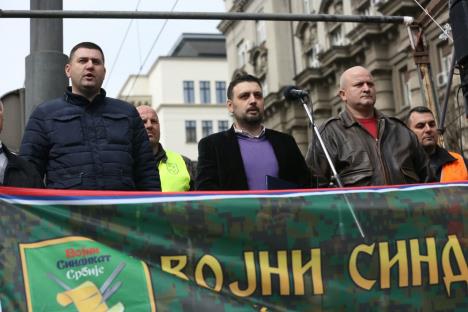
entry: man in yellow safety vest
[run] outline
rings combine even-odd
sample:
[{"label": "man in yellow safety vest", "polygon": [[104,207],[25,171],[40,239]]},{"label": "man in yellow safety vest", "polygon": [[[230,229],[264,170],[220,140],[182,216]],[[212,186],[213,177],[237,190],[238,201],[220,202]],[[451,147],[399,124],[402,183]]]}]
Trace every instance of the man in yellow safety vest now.
[{"label": "man in yellow safety vest", "polygon": [[160,138],[160,128],[159,119],[155,110],[149,106],[145,105],[137,106],[137,109],[142,119],[151,144],[158,168],[161,184],[161,188],[163,192],[180,192],[193,190],[194,180],[194,167],[190,159],[175,152],[163,148],[159,142]]}]

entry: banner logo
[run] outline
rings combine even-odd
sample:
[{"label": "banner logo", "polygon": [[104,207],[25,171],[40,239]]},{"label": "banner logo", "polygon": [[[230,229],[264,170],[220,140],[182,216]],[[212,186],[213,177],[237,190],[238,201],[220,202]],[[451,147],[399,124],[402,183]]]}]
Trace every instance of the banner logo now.
[{"label": "banner logo", "polygon": [[64,238],[48,240],[35,243],[24,243],[20,244],[21,259],[28,307],[28,311],[76,311],[80,312],[95,311],[121,312],[126,311],[156,311],[150,275],[146,264],[95,241],[82,237],[73,236]]}]

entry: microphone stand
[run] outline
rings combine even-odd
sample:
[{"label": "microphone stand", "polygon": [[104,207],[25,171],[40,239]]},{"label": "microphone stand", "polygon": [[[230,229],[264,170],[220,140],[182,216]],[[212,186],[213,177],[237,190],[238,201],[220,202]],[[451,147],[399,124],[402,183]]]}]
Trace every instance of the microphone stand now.
[{"label": "microphone stand", "polygon": [[[318,139],[321,147],[324,152],[325,156],[333,174],[333,177],[336,181],[339,187],[342,188],[344,187],[339,174],[338,174],[331,158],[321,136],[320,132],[317,127],[314,121],[313,114],[309,108],[304,98],[306,96],[311,104],[312,102],[308,94],[304,96],[298,96],[304,108],[314,130],[316,138]],[[362,238],[365,238],[365,235],[359,221],[349,200],[346,194],[343,194],[348,208],[352,216]],[[344,225],[342,220],[341,209],[339,211],[339,230],[342,237],[344,236]]]}]

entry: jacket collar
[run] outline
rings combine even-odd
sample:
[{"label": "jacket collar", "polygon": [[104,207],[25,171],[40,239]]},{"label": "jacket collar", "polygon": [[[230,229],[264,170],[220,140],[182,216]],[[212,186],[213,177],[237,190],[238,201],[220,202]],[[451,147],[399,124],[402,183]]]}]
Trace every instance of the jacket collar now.
[{"label": "jacket collar", "polygon": [[430,155],[429,155],[431,162],[431,164],[437,168],[439,168],[448,163],[450,163],[456,160],[446,149],[439,147],[441,146],[436,146],[435,152]]},{"label": "jacket collar", "polygon": [[8,160],[8,167],[16,167],[20,166],[18,164],[17,157],[10,151],[9,150],[3,142],[1,144],[3,152],[7,158]]},{"label": "jacket collar", "polygon": [[160,161],[166,162],[167,161],[167,157],[166,153],[161,144],[162,143],[158,143],[159,147],[158,146],[158,151],[155,155],[155,159],[157,164],[159,164]]},{"label": "jacket collar", "polygon": [[[346,108],[345,110],[341,112],[338,116],[338,118],[342,121],[343,125],[347,128],[351,127],[354,125],[358,124],[358,123],[352,115]],[[377,120],[383,119],[386,117],[381,112],[376,109],[374,109],[374,115]]]},{"label": "jacket collar", "polygon": [[105,90],[101,88],[100,90],[100,94],[99,94],[94,98],[92,102],[91,102],[86,98],[80,95],[73,93],[71,87],[67,87],[67,88],[64,95],[64,100],[72,104],[76,105],[83,106],[87,105],[91,103],[100,102],[106,97],[106,92]]}]

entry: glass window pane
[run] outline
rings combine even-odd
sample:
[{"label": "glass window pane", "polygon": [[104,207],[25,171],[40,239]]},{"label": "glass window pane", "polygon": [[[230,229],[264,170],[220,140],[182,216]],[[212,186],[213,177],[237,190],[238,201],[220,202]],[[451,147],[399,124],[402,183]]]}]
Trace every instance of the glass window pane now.
[{"label": "glass window pane", "polygon": [[213,133],[213,128],[212,121],[209,121],[206,120],[202,121],[202,137],[205,137]]},{"label": "glass window pane", "polygon": [[224,81],[217,81],[215,82],[216,90],[216,103],[220,104],[224,104],[226,101],[226,82]]},{"label": "glass window pane", "polygon": [[210,85],[210,81],[200,81],[200,99],[202,104],[206,104],[211,103]]},{"label": "glass window pane", "polygon": [[183,89],[184,99],[184,103],[193,103],[195,102],[194,95],[194,82],[192,81],[183,81]]},{"label": "glass window pane", "polygon": [[229,121],[227,120],[218,120],[218,132],[224,131],[228,130],[229,126]]},{"label": "glass window pane", "polygon": [[188,143],[195,143],[197,142],[196,131],[196,121],[194,120],[186,120],[185,123],[186,141]]}]

